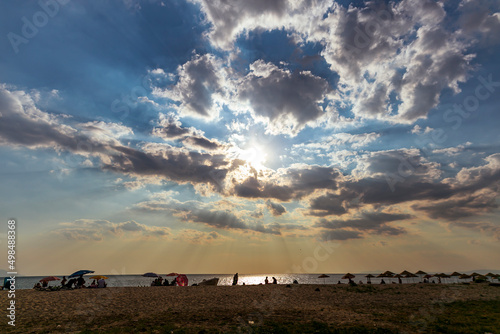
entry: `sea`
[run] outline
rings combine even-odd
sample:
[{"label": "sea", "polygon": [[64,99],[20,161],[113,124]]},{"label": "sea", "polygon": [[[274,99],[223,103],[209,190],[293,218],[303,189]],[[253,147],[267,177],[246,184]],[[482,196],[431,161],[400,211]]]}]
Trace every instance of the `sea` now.
[{"label": "sea", "polygon": [[[266,276],[271,284],[273,277],[277,278],[278,284],[292,284],[295,279],[300,284],[339,284],[337,283],[348,284],[348,279],[341,279],[345,274],[325,274],[330,277],[324,278],[319,278],[320,274],[239,274],[238,285],[253,285],[264,284]],[[141,287],[150,286],[154,278],[144,277],[141,275],[103,275],[109,278],[106,280],[108,287]],[[234,274],[187,274],[188,282],[189,285],[196,284],[215,277],[219,278],[218,286],[227,286],[232,285]],[[45,276],[18,276],[16,279],[16,289],[30,289]],[[366,274],[359,273],[354,275],[353,281],[357,283],[361,282],[367,284]],[[461,283],[466,281],[454,277],[442,279],[442,283]],[[413,278],[402,278],[402,284],[417,283],[422,280],[418,277]],[[388,285],[393,282],[397,283],[399,281],[394,278],[383,278]],[[382,278],[371,278],[372,284],[380,284]],[[93,281],[89,278],[95,274],[84,275],[87,285]],[[60,285],[60,281],[51,281],[48,286],[53,286]],[[158,274],[170,281],[176,278]],[[435,279],[437,284],[437,278],[431,278],[431,281]],[[3,285],[3,278],[0,282]],[[62,279],[62,275],[57,277]]]}]

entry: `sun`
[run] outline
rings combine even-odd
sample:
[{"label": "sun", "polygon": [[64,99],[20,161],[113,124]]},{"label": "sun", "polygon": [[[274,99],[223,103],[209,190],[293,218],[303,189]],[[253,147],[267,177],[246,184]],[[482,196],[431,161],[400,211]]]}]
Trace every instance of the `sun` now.
[{"label": "sun", "polygon": [[239,155],[239,158],[246,161],[247,162],[253,167],[257,169],[262,169],[266,167],[264,165],[267,159],[267,153],[264,148],[258,145],[253,145],[248,148],[241,151]]}]

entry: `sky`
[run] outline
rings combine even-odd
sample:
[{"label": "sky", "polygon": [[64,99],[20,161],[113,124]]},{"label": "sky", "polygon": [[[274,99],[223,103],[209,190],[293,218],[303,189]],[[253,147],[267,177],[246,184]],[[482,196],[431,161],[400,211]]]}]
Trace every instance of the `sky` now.
[{"label": "sky", "polygon": [[147,272],[222,273],[331,273],[379,271],[462,271],[500,268],[500,131],[500,62],[500,3],[492,0],[349,1],[281,0],[193,0],[25,1],[0,1],[0,190],[1,247],[7,251],[7,220],[16,218],[17,271],[22,275],[68,274],[83,268],[105,274],[135,274]]}]

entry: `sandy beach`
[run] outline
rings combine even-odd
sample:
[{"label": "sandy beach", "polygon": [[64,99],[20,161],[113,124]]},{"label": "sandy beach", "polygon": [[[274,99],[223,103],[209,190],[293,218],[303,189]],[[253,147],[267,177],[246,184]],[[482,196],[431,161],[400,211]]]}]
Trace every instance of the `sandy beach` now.
[{"label": "sandy beach", "polygon": [[[79,332],[84,330],[116,332],[117,327],[120,331],[171,332],[256,332],[266,332],[266,327],[287,324],[310,326],[322,326],[326,328],[357,328],[385,330],[384,332],[427,332],[442,316],[446,316],[448,305],[466,302],[471,305],[469,309],[474,312],[474,303],[492,303],[498,307],[500,300],[500,288],[482,284],[460,285],[411,284],[407,285],[384,285],[349,287],[345,285],[293,285],[241,286],[153,287],[89,289],[49,292],[29,290],[19,290],[16,294],[16,327],[7,326],[5,315],[0,327],[1,332],[35,333],[46,332]],[[1,294],[1,305],[7,305],[7,294],[5,290]]]}]

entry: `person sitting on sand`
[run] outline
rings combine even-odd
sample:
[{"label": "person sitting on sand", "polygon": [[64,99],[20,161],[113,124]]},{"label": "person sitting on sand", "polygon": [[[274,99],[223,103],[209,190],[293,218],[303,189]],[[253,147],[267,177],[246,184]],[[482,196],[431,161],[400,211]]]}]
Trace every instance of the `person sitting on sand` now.
[{"label": "person sitting on sand", "polygon": [[277,279],[274,277],[272,277],[273,282],[271,283],[273,284],[277,284]]},{"label": "person sitting on sand", "polygon": [[172,286],[176,286],[177,284],[176,279],[173,279],[171,283],[169,284]]},{"label": "person sitting on sand", "polygon": [[266,276],[265,280],[265,284],[269,284],[268,277]]},{"label": "person sitting on sand", "polygon": [[77,280],[76,287],[79,288],[85,288],[85,281],[83,277],[83,275],[80,275],[78,279]]},{"label": "person sitting on sand", "polygon": [[386,284],[384,280],[382,279],[380,283],[381,284]]},{"label": "person sitting on sand", "polygon": [[41,289],[41,286],[39,282],[38,282],[34,285],[33,289],[38,289],[36,290]]},{"label": "person sitting on sand", "polygon": [[163,286],[169,286],[169,282],[166,278],[163,283]]},{"label": "person sitting on sand", "polygon": [[299,284],[299,283],[296,279],[295,281],[294,279],[293,284]]},{"label": "person sitting on sand", "polygon": [[48,287],[48,281],[42,281],[42,288],[44,288]]},{"label": "person sitting on sand", "polygon": [[97,288],[96,280],[94,279],[90,285],[89,288]]},{"label": "person sitting on sand", "polygon": [[73,285],[76,284],[77,279],[76,278],[72,278],[74,279],[70,279],[66,284],[66,287],[71,289],[72,287],[73,289]]},{"label": "person sitting on sand", "polygon": [[65,285],[67,281],[66,277],[64,275],[63,278],[61,282],[61,286],[65,286]]},{"label": "person sitting on sand", "polygon": [[100,278],[97,283],[97,288],[106,288],[107,286],[107,285],[104,279],[102,278]]}]

